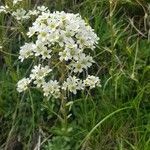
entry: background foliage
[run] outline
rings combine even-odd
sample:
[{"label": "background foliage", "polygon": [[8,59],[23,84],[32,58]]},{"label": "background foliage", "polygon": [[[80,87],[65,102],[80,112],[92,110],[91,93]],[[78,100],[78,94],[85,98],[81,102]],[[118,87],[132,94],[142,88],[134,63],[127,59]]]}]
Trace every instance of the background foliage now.
[{"label": "background foliage", "polygon": [[[59,0],[42,0],[23,0],[22,8],[30,9],[38,5],[45,5],[52,11],[58,10],[67,12],[80,13],[83,18],[92,26],[100,38],[99,44],[94,53],[97,64],[93,68],[91,71],[92,74],[97,74],[101,80],[102,88],[98,88],[87,93],[80,93],[75,97],[72,95],[68,101],[70,101],[66,107],[68,111],[68,122],[67,127],[60,123],[59,105],[59,101],[55,100],[45,101],[41,93],[33,89],[28,93],[20,95],[16,90],[16,82],[23,77],[30,66],[31,62],[26,62],[26,64],[21,64],[18,60],[19,47],[27,40],[25,34],[31,24],[31,21],[19,24],[9,15],[0,14],[0,44],[2,47],[0,50],[0,144],[2,149],[7,146],[8,149],[34,149],[40,141],[41,149],[46,150],[76,150],[80,149],[85,150],[149,150],[150,148],[150,69],[150,4],[148,0]],[[9,4],[10,0],[2,0],[0,4]]]}]

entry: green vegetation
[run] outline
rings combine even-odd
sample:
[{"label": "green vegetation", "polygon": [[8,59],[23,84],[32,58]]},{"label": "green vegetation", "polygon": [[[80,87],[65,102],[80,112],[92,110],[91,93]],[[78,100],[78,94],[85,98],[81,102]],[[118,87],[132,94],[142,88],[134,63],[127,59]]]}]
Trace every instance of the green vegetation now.
[{"label": "green vegetation", "polygon": [[[68,118],[66,126],[61,121],[60,102],[52,99],[48,101],[45,100],[40,92],[35,89],[31,89],[30,91],[20,95],[16,90],[16,82],[26,74],[32,62],[27,62],[22,65],[18,59],[19,47],[23,45],[25,41],[28,41],[25,34],[32,23],[29,21],[20,24],[10,16],[0,13],[0,47],[0,74],[0,149],[5,149],[6,147],[10,150],[14,147],[14,150],[17,150],[17,146],[26,150],[32,150],[40,145],[41,150],[150,150],[150,3],[145,0],[54,0],[56,1],[48,0],[39,1],[31,0],[24,0],[22,6],[27,9],[31,9],[36,5],[45,5],[52,11],[58,10],[67,12],[80,13],[83,18],[92,26],[99,37],[100,37],[99,44],[93,55],[96,62],[95,66],[90,70],[91,74],[96,74],[100,77],[102,87],[70,97],[66,106]],[[2,0],[2,4],[7,3],[9,6],[10,0]]]}]

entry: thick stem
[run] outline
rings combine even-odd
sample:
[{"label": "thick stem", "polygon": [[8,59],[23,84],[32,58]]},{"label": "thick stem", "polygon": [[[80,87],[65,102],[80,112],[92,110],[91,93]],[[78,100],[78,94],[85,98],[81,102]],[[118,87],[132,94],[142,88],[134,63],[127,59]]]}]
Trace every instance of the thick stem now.
[{"label": "thick stem", "polygon": [[61,103],[60,110],[63,120],[62,125],[65,127],[67,127],[67,114],[66,105],[66,101],[65,92],[62,92],[61,99]]}]

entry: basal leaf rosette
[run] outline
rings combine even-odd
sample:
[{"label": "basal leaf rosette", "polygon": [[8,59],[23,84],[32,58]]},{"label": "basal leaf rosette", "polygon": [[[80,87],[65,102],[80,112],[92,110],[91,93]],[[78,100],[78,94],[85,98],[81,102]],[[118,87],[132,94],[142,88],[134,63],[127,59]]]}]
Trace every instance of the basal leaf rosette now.
[{"label": "basal leaf rosette", "polygon": [[29,43],[25,43],[20,49],[20,54],[19,58],[22,62],[28,58],[37,60],[33,67],[29,76],[22,79],[18,82],[17,87],[18,92],[22,92],[26,90],[31,86],[33,86],[42,89],[44,96],[52,96],[55,98],[59,98],[63,92],[76,94],[78,90],[83,90],[86,88],[95,88],[96,86],[100,86],[100,81],[98,77],[88,74],[88,68],[90,68],[94,62],[93,58],[90,54],[90,51],[94,50],[97,43],[99,39],[92,28],[83,20],[79,14],[68,13],[62,12],[52,12],[54,13],[47,12],[43,12],[36,20],[30,28],[27,34],[29,38],[36,39]]}]

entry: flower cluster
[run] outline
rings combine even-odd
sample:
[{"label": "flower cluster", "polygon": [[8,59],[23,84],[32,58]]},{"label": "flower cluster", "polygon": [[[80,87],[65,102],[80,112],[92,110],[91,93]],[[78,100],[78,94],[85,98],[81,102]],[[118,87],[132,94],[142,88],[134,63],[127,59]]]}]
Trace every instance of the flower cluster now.
[{"label": "flower cluster", "polygon": [[30,16],[38,16],[38,15],[42,13],[40,12],[49,12],[48,8],[44,6],[38,6],[37,8],[32,10],[26,11],[25,9],[21,8],[19,8],[15,11],[13,11],[12,15],[15,19],[16,17],[16,20],[21,21],[22,20],[26,20],[30,18],[32,17]]},{"label": "flower cluster", "polygon": [[23,1],[24,0],[13,0],[13,5],[17,5],[16,4]]},{"label": "flower cluster", "polygon": [[0,6],[0,13],[3,13],[1,12],[6,13],[7,13],[8,6],[7,5],[5,6]]},{"label": "flower cluster", "polygon": [[[67,91],[76,94],[78,90],[84,90],[87,86],[91,89],[96,87],[100,85],[100,81],[98,77],[92,75],[92,76],[88,75],[88,68],[90,68],[94,62],[93,58],[89,55],[89,50],[93,50],[98,42],[99,39],[90,26],[83,20],[79,14],[68,13],[62,12],[54,12],[52,13],[43,11],[41,15],[39,15],[35,22],[34,21],[33,26],[29,28],[29,32],[27,34],[29,38],[32,37],[37,40],[27,43],[21,47],[19,59],[23,62],[26,58],[33,58],[39,62],[37,66],[36,64],[31,71],[29,78],[24,78],[18,82],[18,86],[17,90],[20,92],[25,91],[29,85],[34,85],[38,88],[40,88],[43,90],[44,96],[53,96],[56,98],[60,97],[63,91]],[[61,72],[61,76],[58,78],[58,72]],[[53,75],[56,74],[56,76]]]},{"label": "flower cluster", "polygon": [[13,0],[12,2],[13,6],[9,7],[8,5],[4,6],[0,6],[0,13],[2,13],[2,12],[6,14],[11,14],[15,19],[19,21],[23,21],[29,19],[33,16],[37,16],[41,14],[43,12],[49,12],[48,7],[43,6],[39,6],[36,8],[35,9],[26,11],[25,9],[21,8],[19,8],[20,3],[24,1],[22,0]]},{"label": "flower cluster", "polygon": [[21,79],[19,82],[18,80],[17,87],[17,91],[20,92],[27,90],[28,86],[29,82],[30,84],[30,79],[28,78],[25,78]]}]

